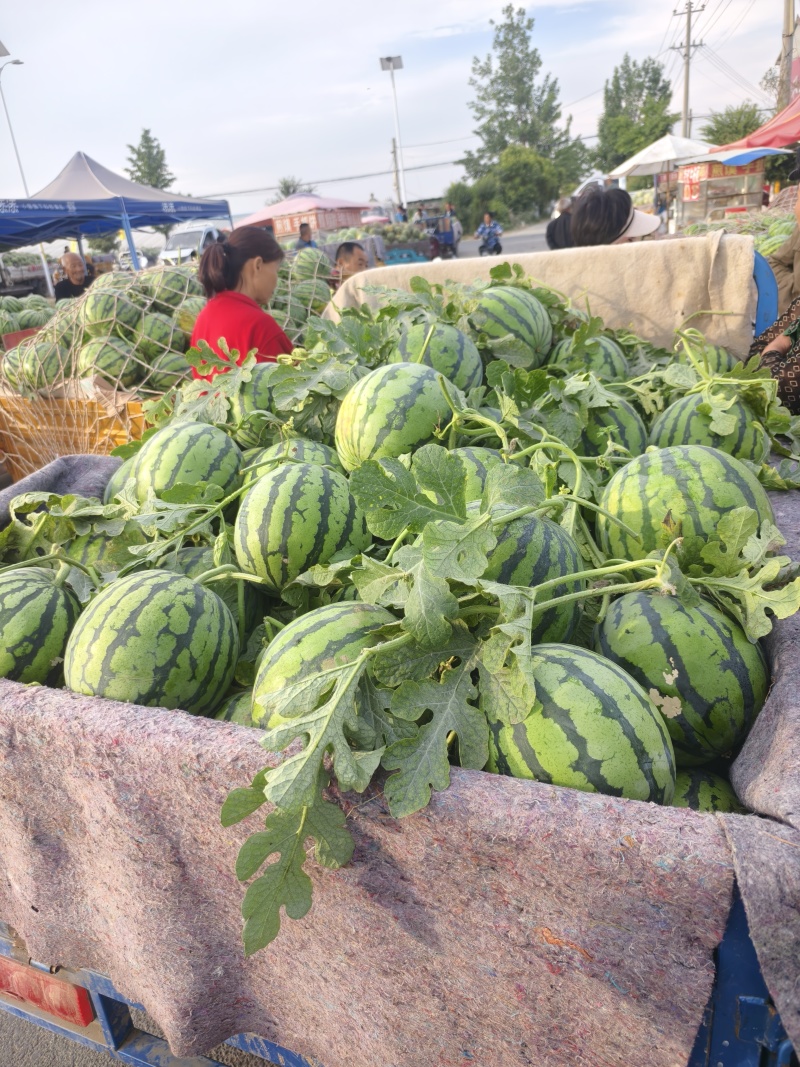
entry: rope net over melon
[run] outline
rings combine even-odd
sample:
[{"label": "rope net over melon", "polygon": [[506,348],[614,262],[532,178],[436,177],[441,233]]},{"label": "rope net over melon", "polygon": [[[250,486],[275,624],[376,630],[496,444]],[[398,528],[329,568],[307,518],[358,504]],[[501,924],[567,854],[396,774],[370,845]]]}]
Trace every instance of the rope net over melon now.
[{"label": "rope net over melon", "polygon": [[[146,404],[192,376],[187,354],[194,323],[206,303],[194,264],[150,269],[137,273],[117,272],[101,275],[80,299],[60,301],[54,309],[40,297],[38,332],[3,354],[0,370],[0,447],[12,477],[17,479],[66,454],[104,454],[129,440],[140,437],[146,426]],[[268,310],[294,343],[299,344],[305,322],[329,303],[332,266],[325,253],[309,248],[281,262],[277,288]],[[17,325],[20,312],[9,307],[4,314],[14,317]]]}]

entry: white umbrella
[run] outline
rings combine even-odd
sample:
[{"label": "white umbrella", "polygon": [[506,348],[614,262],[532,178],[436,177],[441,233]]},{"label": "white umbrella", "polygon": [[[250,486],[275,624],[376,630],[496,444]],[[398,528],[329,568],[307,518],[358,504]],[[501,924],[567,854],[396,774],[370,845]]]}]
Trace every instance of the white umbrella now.
[{"label": "white umbrella", "polygon": [[648,176],[671,170],[674,163],[692,156],[706,155],[718,146],[706,142],[668,134],[643,149],[621,164],[610,173],[609,177],[618,179],[634,176]]}]

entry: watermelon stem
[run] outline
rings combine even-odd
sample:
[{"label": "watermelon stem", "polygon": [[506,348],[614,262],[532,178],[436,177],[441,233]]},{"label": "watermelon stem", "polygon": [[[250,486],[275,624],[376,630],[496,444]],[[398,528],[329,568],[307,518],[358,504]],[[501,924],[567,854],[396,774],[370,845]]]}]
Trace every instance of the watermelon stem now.
[{"label": "watermelon stem", "polygon": [[60,552],[52,552],[47,554],[0,568],[0,574],[11,572],[19,569],[28,568],[52,561],[59,561],[59,563],[67,565],[65,571],[60,566],[56,578],[56,585],[61,585],[68,575],[69,569],[73,567],[84,572],[97,587],[100,583],[96,571]]},{"label": "watermelon stem", "polygon": [[235,564],[225,564],[205,572],[194,579],[198,584],[205,585],[211,582],[227,578],[249,581],[261,585],[269,584],[262,579],[252,574],[239,571]]},{"label": "watermelon stem", "polygon": [[594,511],[605,516],[609,520],[622,529],[638,543],[639,539],[634,530],[602,507],[586,499],[566,493],[533,504],[525,506],[491,520],[493,526],[502,526],[529,514],[537,514],[541,511],[547,511],[552,507],[566,502],[576,504]]},{"label": "watermelon stem", "polygon": [[408,527],[405,527],[391,545],[384,561],[386,564],[390,563],[396,550],[400,547],[408,535],[409,531]]},{"label": "watermelon stem", "polygon": [[435,320],[431,325],[426,336],[422,347],[420,351],[413,361],[417,363],[422,363],[427,350],[438,323]]}]

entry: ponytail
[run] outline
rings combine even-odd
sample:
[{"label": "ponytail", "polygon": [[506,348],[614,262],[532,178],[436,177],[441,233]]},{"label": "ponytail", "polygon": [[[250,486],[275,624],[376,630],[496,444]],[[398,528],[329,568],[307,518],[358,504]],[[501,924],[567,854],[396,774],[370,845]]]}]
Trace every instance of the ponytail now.
[{"label": "ponytail", "polygon": [[203,253],[198,270],[198,277],[208,298],[224,291],[235,290],[239,283],[244,265],[251,259],[259,257],[265,262],[281,262],[284,257],[284,252],[272,236],[259,227],[244,226],[234,230],[229,237],[209,246]]}]

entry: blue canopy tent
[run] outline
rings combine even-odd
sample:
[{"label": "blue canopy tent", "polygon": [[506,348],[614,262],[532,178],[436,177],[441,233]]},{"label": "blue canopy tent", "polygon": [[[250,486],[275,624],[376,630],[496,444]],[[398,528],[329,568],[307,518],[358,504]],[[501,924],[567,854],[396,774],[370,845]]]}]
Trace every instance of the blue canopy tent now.
[{"label": "blue canopy tent", "polygon": [[54,180],[31,198],[22,200],[0,200],[0,244],[17,247],[62,237],[78,238],[122,228],[126,235],[134,268],[139,270],[139,264],[131,229],[149,226],[182,223],[196,219],[227,217],[233,223],[227,201],[197,199],[138,184],[112,172],[82,152],[77,152]]}]

